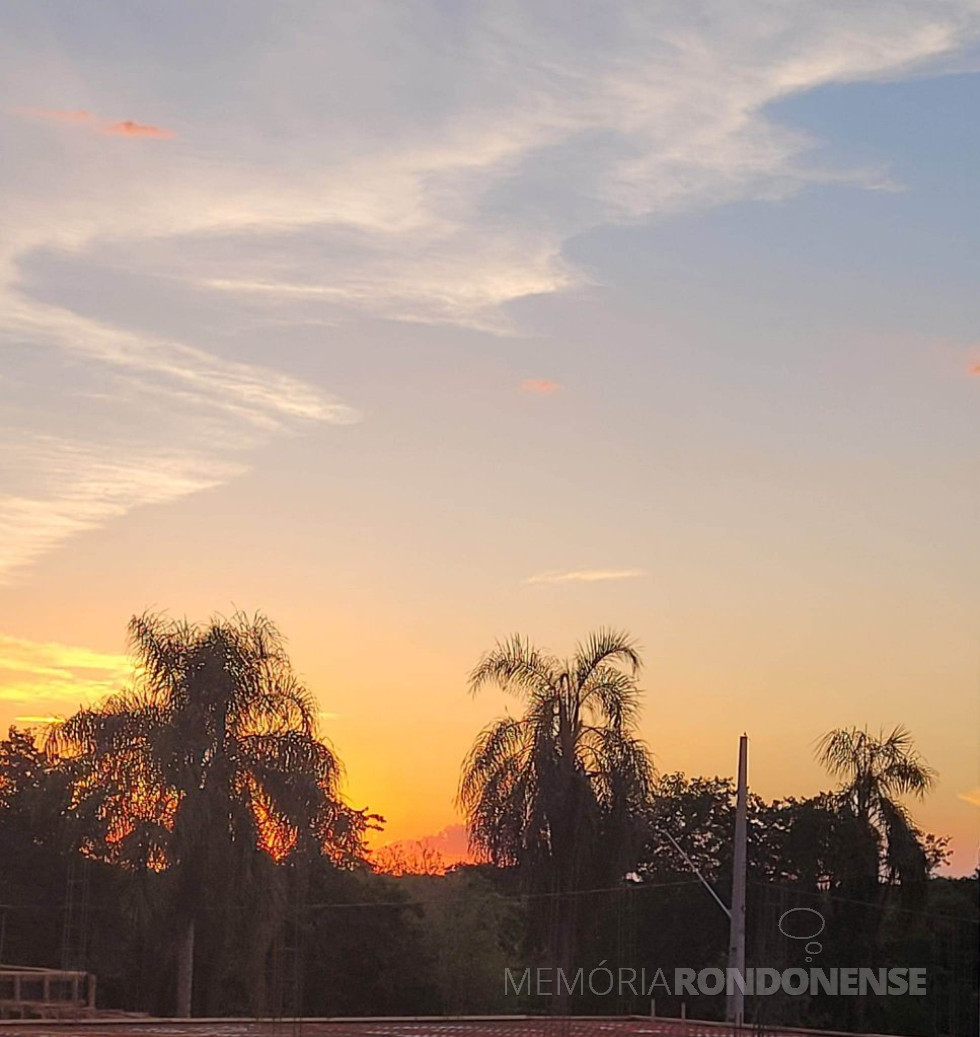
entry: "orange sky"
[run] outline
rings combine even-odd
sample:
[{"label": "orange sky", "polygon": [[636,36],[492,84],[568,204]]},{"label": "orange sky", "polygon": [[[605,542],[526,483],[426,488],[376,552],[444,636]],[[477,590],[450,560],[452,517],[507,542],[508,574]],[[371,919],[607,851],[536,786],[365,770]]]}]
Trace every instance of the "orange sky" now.
[{"label": "orange sky", "polygon": [[[743,611],[735,612],[735,572],[727,571],[667,585],[644,576],[621,580],[515,585],[486,571],[484,599],[454,613],[445,583],[455,579],[450,573],[388,575],[390,591],[363,581],[320,600],[321,573],[293,571],[290,589],[273,590],[272,575],[283,563],[278,548],[265,555],[267,586],[231,595],[231,584],[257,581],[234,574],[234,552],[198,556],[201,567],[225,567],[228,600],[247,607],[257,597],[289,635],[293,659],[323,704],[322,729],[346,762],[350,800],[385,815],[389,823],[377,842],[419,838],[439,832],[456,818],[452,802],[460,761],[478,728],[509,703],[496,694],[467,695],[466,673],[495,634],[522,629],[559,651],[569,646],[564,630],[585,630],[609,617],[630,627],[646,647],[645,704],[642,727],[660,769],[699,774],[732,774],[740,730],[751,734],[751,787],[766,797],[808,794],[829,784],[813,761],[813,741],[832,724],[909,724],[926,758],[941,771],[940,786],[914,814],[928,830],[955,836],[955,871],[973,870],[978,808],[965,798],[978,788],[970,724],[956,725],[919,690],[935,678],[935,657],[942,652],[944,687],[970,689],[972,658],[941,623],[928,624],[928,603],[906,615],[870,600],[840,616],[833,603],[813,604],[808,587],[786,592],[780,617],[762,595],[740,597]],[[45,603],[53,582],[65,580],[65,563],[41,567],[32,588],[19,589],[21,637],[0,640],[0,721],[41,717],[96,699],[104,687],[124,681],[128,666],[122,655],[125,609],[96,604],[83,589],[119,547],[111,535],[95,534],[84,557],[68,563],[74,592],[57,623]],[[176,595],[188,572],[158,564],[136,576],[142,598],[152,604]],[[51,626],[74,629],[73,647],[39,640]],[[192,536],[196,518],[171,514],[164,520]],[[203,616],[209,592],[192,593],[192,616]],[[117,596],[114,580],[103,580],[101,596]],[[149,538],[161,530],[148,511]],[[416,577],[427,585],[413,592]]]}]

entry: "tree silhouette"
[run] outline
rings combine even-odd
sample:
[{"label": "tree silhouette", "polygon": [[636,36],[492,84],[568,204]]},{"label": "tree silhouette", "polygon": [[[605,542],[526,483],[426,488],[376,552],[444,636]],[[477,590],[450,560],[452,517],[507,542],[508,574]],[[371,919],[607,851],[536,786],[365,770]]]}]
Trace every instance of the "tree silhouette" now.
[{"label": "tree silhouette", "polygon": [[920,799],[934,786],[936,774],[921,758],[907,729],[898,725],[887,736],[882,729],[876,736],[866,729],[844,728],[830,731],[818,742],[817,753],[820,761],[841,783],[838,800],[844,812],[854,821],[859,845],[855,847],[856,877],[867,882],[876,881],[881,877],[891,882],[920,883],[928,876],[929,862],[922,836],[899,797],[909,794]]},{"label": "tree silhouette", "polygon": [[[854,902],[847,905],[847,924],[840,926],[843,938],[841,954],[856,965],[870,959],[880,939],[884,917],[883,907],[889,885],[899,883],[906,904],[923,899],[929,872],[929,860],[921,834],[899,797],[907,794],[920,798],[932,787],[936,775],[915,750],[910,732],[898,725],[889,733],[872,734],[865,728],[843,728],[830,731],[818,742],[817,757],[841,783],[835,797],[843,840],[847,849],[843,858],[844,872],[839,889]],[[854,998],[848,1008],[848,1025],[855,1029],[869,1029],[868,1008],[865,998]]]},{"label": "tree silhouette", "polygon": [[75,810],[99,821],[89,829],[87,852],[132,868],[173,870],[173,911],[177,926],[177,1016],[191,1014],[195,927],[206,909],[226,896],[243,874],[257,870],[249,863],[260,848],[279,859],[305,851],[325,852],[342,862],[358,857],[367,816],[343,805],[339,793],[340,763],[331,749],[316,737],[316,701],[293,673],[279,629],[266,616],[238,614],[199,625],[150,614],[134,617],[128,627],[135,668],[133,686],[107,699],[100,707],[82,710],[51,727],[46,747],[63,759],[72,779]]},{"label": "tree silhouette", "polygon": [[645,745],[635,733],[640,694],[636,678],[642,663],[633,640],[620,632],[600,630],[578,645],[572,659],[563,660],[539,650],[519,636],[497,644],[470,673],[470,690],[475,693],[490,683],[515,696],[525,709],[521,717],[501,716],[480,733],[464,763],[458,798],[465,815],[473,848],[498,865],[516,866],[530,890],[551,894],[549,923],[553,952],[560,967],[569,965],[575,942],[577,899],[566,895],[586,885],[620,881],[631,866],[640,838],[644,813],[652,783],[652,768]]}]

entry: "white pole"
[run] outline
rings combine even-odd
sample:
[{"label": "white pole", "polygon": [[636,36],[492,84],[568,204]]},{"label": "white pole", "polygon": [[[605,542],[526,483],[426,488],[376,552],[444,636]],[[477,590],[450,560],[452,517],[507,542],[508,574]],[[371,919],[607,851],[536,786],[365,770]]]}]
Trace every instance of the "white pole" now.
[{"label": "white pole", "polygon": [[[731,918],[728,968],[738,970],[739,978],[745,978],[745,901],[746,877],[747,803],[747,772],[748,738],[744,733],[739,740],[739,752],[734,847]],[[727,1020],[741,1027],[744,1017],[744,995],[739,982],[732,982],[732,993],[728,995]]]}]

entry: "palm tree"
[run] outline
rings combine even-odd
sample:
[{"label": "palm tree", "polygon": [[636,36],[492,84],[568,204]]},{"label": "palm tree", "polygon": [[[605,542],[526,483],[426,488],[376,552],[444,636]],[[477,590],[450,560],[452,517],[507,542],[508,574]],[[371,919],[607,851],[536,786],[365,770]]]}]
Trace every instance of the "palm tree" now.
[{"label": "palm tree", "polygon": [[341,765],[331,749],[316,737],[316,701],[293,673],[279,630],[265,616],[237,614],[228,619],[214,618],[203,626],[150,614],[134,617],[128,627],[135,667],[133,686],[52,726],[46,748],[63,759],[73,779],[76,809],[94,811],[101,830],[89,833],[88,852],[136,869],[170,869],[173,875],[177,929],[177,1016],[191,1014],[195,927],[207,905],[215,902],[240,875],[256,873],[247,861],[261,848],[277,859],[311,849],[348,861],[359,854],[366,816],[343,805],[339,792]]},{"label": "palm tree", "polygon": [[921,882],[929,871],[920,833],[899,797],[910,795],[920,799],[933,787],[936,775],[915,749],[910,731],[898,725],[888,735],[882,729],[877,735],[857,728],[831,730],[818,742],[817,752],[819,760],[841,783],[837,801],[855,825],[857,834],[857,879],[877,883],[880,876],[891,882],[910,884]]},{"label": "palm tree", "polygon": [[[934,784],[936,775],[915,749],[910,732],[898,725],[889,733],[872,734],[867,728],[845,728],[829,731],[817,744],[817,758],[841,784],[832,799],[838,824],[837,840],[841,846],[843,871],[837,882],[849,901],[837,904],[839,915],[833,927],[840,933],[838,952],[845,963],[863,964],[877,945],[890,884],[900,882],[900,895],[908,902],[922,894],[930,869],[921,834],[899,797],[910,795],[920,799]],[[868,1031],[867,998],[853,998],[848,1005],[848,1028],[861,1032]]]},{"label": "palm tree", "polygon": [[631,869],[654,776],[647,749],[635,733],[640,694],[636,679],[642,663],[634,642],[625,634],[601,629],[578,646],[572,658],[563,660],[535,648],[518,634],[487,653],[469,676],[473,694],[490,683],[515,696],[523,708],[521,717],[502,716],[480,732],[464,763],[457,799],[466,817],[472,848],[498,865],[517,866],[529,890],[551,894],[556,909],[551,919],[555,953],[560,965],[569,965],[574,942],[576,898],[565,896],[583,886],[619,881]]}]

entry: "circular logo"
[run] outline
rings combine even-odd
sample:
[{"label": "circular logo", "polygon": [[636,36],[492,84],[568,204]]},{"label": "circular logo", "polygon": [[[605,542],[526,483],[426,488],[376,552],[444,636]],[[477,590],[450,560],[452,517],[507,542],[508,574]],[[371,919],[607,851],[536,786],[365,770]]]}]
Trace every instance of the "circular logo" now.
[{"label": "circular logo", "polygon": [[[777,924],[780,932],[789,939],[812,941],[823,931],[826,925],[826,921],[821,913],[814,909],[802,907],[787,910],[780,917]],[[790,929],[795,931],[788,931],[783,925],[788,922]],[[808,953],[819,953],[812,950],[807,946]],[[791,916],[805,916],[803,917],[794,917],[790,922]],[[805,918],[806,914],[815,917]]]}]

